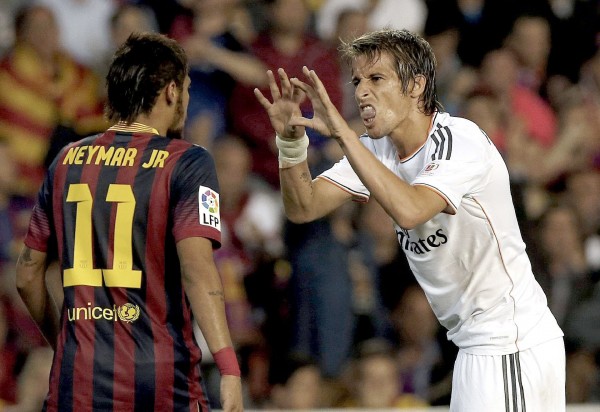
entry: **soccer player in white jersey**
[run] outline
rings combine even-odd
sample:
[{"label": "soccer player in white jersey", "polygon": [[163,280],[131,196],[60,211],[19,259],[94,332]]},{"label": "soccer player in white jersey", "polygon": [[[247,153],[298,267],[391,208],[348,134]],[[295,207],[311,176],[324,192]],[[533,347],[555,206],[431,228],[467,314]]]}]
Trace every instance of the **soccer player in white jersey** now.
[{"label": "soccer player in white jersey", "polygon": [[[565,411],[565,356],[562,331],[548,308],[546,298],[533,273],[518,226],[510,193],[508,171],[498,151],[482,130],[473,122],[444,113],[435,93],[435,59],[429,44],[422,38],[407,31],[387,29],[369,33],[343,45],[342,51],[350,64],[356,99],[367,132],[358,138],[331,102],[324,86],[314,70],[304,67],[305,81],[289,77],[282,69],[278,70],[279,86],[273,73],[269,71],[271,100],[256,90],[256,96],[270,116],[279,150],[281,190],[287,216],[295,223],[307,222],[326,215],[348,200],[365,201],[372,195],[394,220],[396,233],[416,278],[423,289],[439,321],[448,331],[447,335],[460,349],[454,366],[451,411],[470,412]],[[342,160],[313,180],[306,161],[308,141],[306,127],[337,140],[345,155]],[[311,119],[302,117],[299,104],[308,95],[315,113]]]}]

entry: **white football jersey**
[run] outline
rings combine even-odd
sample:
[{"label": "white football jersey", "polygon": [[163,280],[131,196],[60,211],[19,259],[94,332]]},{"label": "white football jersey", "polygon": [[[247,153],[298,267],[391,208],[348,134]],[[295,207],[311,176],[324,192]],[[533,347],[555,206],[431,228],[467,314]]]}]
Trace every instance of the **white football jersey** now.
[{"label": "white football jersey", "polygon": [[[408,158],[401,159],[389,137],[374,140],[363,134],[361,141],[383,164],[409,184],[426,186],[444,198],[456,214],[440,213],[427,222],[410,231],[395,225],[398,240],[407,257],[414,275],[423,289],[437,318],[448,331],[447,336],[460,348],[472,354],[509,354],[564,335],[548,307],[546,297],[534,276],[517,221],[509,186],[509,175],[502,157],[484,132],[473,122],[444,113],[436,113],[427,139],[422,147]],[[345,157],[330,169],[318,176],[353,194],[355,200],[366,201],[370,195]]]}]

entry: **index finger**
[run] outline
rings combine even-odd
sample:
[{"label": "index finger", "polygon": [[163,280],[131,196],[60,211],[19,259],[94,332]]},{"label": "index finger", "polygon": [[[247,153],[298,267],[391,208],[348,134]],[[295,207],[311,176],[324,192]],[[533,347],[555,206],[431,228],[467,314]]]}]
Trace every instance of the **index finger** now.
[{"label": "index finger", "polygon": [[309,70],[307,66],[303,66],[303,72],[305,76],[309,78],[309,79],[313,85],[312,89],[313,88],[318,96],[319,96],[320,100],[326,103],[331,103],[329,96],[325,87],[318,76],[314,70]]},{"label": "index finger", "polygon": [[259,102],[263,107],[264,109],[268,111],[272,105],[272,104],[262,93],[258,88],[254,88],[254,94]]},{"label": "index finger", "polygon": [[320,97],[317,93],[312,86],[302,81],[297,78],[290,79],[290,80],[295,89],[300,90],[297,94],[298,100],[303,99],[302,93],[307,96],[312,102],[316,102]]},{"label": "index finger", "polygon": [[281,98],[281,95],[279,90],[279,86],[278,86],[273,73],[271,70],[267,70],[268,81],[269,83],[269,87],[273,100],[273,101],[277,100]]}]

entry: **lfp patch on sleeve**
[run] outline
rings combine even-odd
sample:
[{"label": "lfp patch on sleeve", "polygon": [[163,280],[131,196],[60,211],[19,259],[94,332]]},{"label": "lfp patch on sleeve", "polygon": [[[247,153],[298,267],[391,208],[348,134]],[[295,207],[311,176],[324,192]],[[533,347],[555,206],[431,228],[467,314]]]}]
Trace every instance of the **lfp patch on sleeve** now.
[{"label": "lfp patch on sleeve", "polygon": [[199,191],[199,214],[200,224],[207,226],[210,226],[220,231],[221,231],[221,227],[219,205],[219,194],[208,187],[200,186]]}]

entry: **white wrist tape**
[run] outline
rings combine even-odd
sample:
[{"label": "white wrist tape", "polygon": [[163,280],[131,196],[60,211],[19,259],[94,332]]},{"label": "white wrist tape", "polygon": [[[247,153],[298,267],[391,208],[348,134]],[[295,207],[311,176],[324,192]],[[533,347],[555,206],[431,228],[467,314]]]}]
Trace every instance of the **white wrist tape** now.
[{"label": "white wrist tape", "polygon": [[288,168],[300,163],[307,159],[307,149],[309,145],[309,139],[306,133],[301,139],[290,139],[284,138],[276,134],[276,144],[279,150],[279,168]]}]

